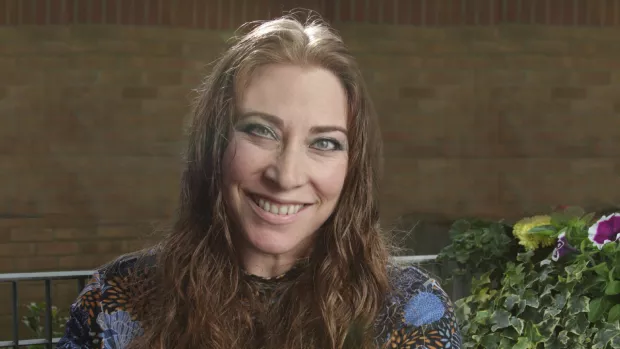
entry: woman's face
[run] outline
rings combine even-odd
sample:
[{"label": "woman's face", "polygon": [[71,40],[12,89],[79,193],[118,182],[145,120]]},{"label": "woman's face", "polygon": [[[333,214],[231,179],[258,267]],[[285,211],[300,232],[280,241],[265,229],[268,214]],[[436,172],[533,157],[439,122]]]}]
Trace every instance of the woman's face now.
[{"label": "woman's face", "polygon": [[225,152],[223,165],[224,195],[229,211],[240,230],[238,236],[242,239],[240,247],[242,254],[267,255],[296,258],[302,257],[311,245],[315,233],[333,212],[342,191],[348,165],[347,114],[347,101],[345,92],[338,78],[329,71],[319,68],[288,65],[270,65],[261,68],[254,75],[238,102],[239,115],[228,146]]}]

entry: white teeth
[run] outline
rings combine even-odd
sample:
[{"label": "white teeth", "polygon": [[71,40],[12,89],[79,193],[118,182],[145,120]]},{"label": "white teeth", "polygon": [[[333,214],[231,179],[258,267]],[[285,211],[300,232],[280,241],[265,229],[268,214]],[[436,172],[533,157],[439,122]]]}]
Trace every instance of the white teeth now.
[{"label": "white teeth", "polygon": [[272,204],[270,208],[270,212],[274,214],[278,214],[279,212],[278,206],[273,204]]},{"label": "white teeth", "polygon": [[270,202],[261,198],[255,201],[262,209],[273,214],[282,215],[289,215],[297,213],[304,205],[281,205]]}]

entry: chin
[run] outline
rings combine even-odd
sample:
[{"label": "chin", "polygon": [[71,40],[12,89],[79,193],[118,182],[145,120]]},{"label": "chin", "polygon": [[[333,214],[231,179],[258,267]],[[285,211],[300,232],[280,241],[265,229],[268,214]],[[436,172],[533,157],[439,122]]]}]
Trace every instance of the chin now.
[{"label": "chin", "polygon": [[295,253],[303,247],[303,239],[293,238],[289,235],[278,232],[266,231],[250,231],[245,235],[250,248],[263,254],[276,255],[285,255]]}]

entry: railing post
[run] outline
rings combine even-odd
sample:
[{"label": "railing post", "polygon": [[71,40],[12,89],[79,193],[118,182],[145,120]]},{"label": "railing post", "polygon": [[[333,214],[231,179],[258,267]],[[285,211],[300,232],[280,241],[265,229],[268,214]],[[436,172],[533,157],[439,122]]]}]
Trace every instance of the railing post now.
[{"label": "railing post", "polygon": [[45,328],[46,344],[46,348],[52,349],[52,313],[51,280],[46,278],[45,283],[45,302],[46,306],[45,315]]},{"label": "railing post", "polygon": [[18,303],[18,288],[17,281],[12,281],[12,299],[13,305],[12,303],[13,317],[13,335],[14,349],[19,349],[19,326]]},{"label": "railing post", "polygon": [[77,280],[78,294],[80,294],[84,288],[85,286],[85,279],[81,278],[78,278]]}]

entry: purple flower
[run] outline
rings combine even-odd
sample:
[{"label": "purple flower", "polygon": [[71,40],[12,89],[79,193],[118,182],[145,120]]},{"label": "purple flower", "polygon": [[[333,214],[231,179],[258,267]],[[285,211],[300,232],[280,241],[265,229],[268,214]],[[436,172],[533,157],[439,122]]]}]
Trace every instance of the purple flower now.
[{"label": "purple flower", "polygon": [[566,235],[563,231],[558,237],[554,251],[553,249],[552,257],[551,257],[553,261],[557,261],[564,256],[570,253],[577,252],[578,250],[570,245],[569,244],[567,240]]},{"label": "purple flower", "polygon": [[589,228],[588,233],[588,237],[600,250],[606,244],[612,242],[620,240],[620,213],[616,213],[606,216],[604,216]]}]

